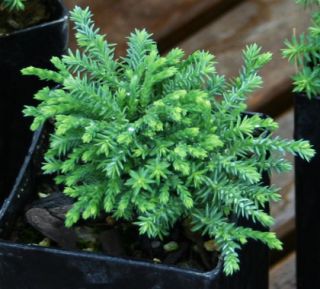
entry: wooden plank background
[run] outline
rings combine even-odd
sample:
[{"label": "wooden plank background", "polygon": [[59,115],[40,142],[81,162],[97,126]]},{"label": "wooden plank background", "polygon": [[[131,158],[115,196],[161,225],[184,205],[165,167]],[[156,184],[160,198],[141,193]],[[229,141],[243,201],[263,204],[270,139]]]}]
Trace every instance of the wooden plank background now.
[{"label": "wooden plank background", "polygon": [[[117,54],[123,56],[126,46],[126,37],[136,28],[140,29],[145,28],[150,32],[154,34],[155,39],[159,42],[159,48],[163,51],[171,47],[203,26],[221,15],[241,1],[237,0],[172,0],[168,1],[162,0],[93,0],[66,0],[66,6],[71,9],[75,5],[83,7],[90,6],[91,10],[95,16],[95,21],[98,27],[101,27],[102,32],[108,34],[109,41],[117,44],[118,49]],[[72,48],[74,43],[71,43]]]},{"label": "wooden plank background", "polygon": [[307,13],[303,11],[291,0],[269,1],[271,0],[251,0],[249,1],[244,1],[239,5],[225,14],[219,19],[206,27],[185,41],[179,46],[189,53],[197,49],[203,49],[208,50],[215,54],[218,61],[218,68],[220,72],[229,76],[234,76],[240,68],[242,61],[240,57],[242,49],[248,44],[255,42],[262,46],[265,51],[269,51],[273,53],[273,61],[264,68],[262,75],[265,83],[263,88],[253,95],[249,100],[249,105],[252,110],[265,112],[268,105],[272,104],[272,115],[280,113],[277,107],[277,101],[279,104],[282,95],[290,90],[290,76],[294,72],[294,68],[283,59],[280,50],[284,47],[283,40],[290,37],[294,27],[298,33],[304,30],[307,26],[309,22]]}]

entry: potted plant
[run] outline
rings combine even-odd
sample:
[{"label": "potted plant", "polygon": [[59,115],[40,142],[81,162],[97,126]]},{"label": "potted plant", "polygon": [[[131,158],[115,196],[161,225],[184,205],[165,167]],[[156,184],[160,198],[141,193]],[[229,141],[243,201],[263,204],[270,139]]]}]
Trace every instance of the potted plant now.
[{"label": "potted plant", "polygon": [[1,167],[2,174],[0,180],[0,204],[10,190],[28,149],[32,136],[29,131],[29,125],[28,121],[24,120],[21,111],[24,104],[33,104],[33,95],[41,86],[40,81],[35,78],[26,79],[21,75],[20,71],[23,67],[34,65],[45,68],[50,68],[50,58],[53,56],[59,56],[65,51],[67,44],[67,12],[64,6],[60,0],[0,0],[0,71],[1,83],[0,94],[2,99],[1,108],[1,128],[0,145]]},{"label": "potted plant", "polygon": [[[263,84],[258,70],[271,59],[271,53],[262,53],[257,45],[248,46],[244,51],[244,66],[237,78],[227,81],[216,72],[214,56],[207,52],[197,51],[188,57],[178,48],[172,50],[165,56],[160,56],[155,43],[145,30],[136,30],[129,36],[127,57],[114,60],[114,45],[107,42],[94,26],[89,9],[76,8],[70,15],[75,24],[77,42],[81,51],[71,52],[61,58],[52,58],[55,71],[31,67],[22,70],[24,75],[38,76],[42,79],[55,82],[60,86],[53,89],[45,87],[34,96],[41,104],[26,107],[24,114],[33,117],[32,129],[36,130],[33,143],[12,193],[0,211],[0,224],[2,240],[0,244],[0,273],[0,282],[11,288],[69,288],[120,288],[124,289],[163,288],[267,288],[264,272],[267,264],[265,248],[248,240],[260,241],[271,248],[281,249],[281,243],[268,228],[274,221],[266,210],[269,202],[281,199],[276,188],[263,183],[263,174],[272,170],[280,172],[291,170],[291,165],[281,156],[286,153],[297,154],[308,161],[315,153],[307,141],[296,141],[272,138],[271,134],[278,126],[270,117],[245,113],[247,96]],[[64,249],[21,244],[15,230],[18,216],[24,212],[28,223],[53,241],[53,245]],[[38,173],[39,163],[44,150],[44,174],[54,175],[57,188],[46,190],[44,198],[37,199],[44,176]],[[82,229],[93,226],[98,235],[93,244],[84,250],[97,251],[96,240],[107,254],[78,251],[80,240],[92,240],[92,235],[84,234]],[[239,252],[243,246],[247,252],[241,259],[241,271]],[[50,122],[53,130],[49,140],[43,131],[50,130]],[[49,148],[42,149],[48,141]],[[16,270],[23,273],[17,277]]]},{"label": "potted plant", "polygon": [[315,157],[309,164],[298,157],[295,162],[296,202],[297,250],[297,279],[298,288],[311,288],[320,282],[320,278],[317,269],[320,265],[320,250],[316,250],[320,240],[320,231],[314,227],[314,221],[317,216],[317,205],[320,201],[319,193],[320,189],[317,173],[320,167],[320,118],[319,114],[320,106],[320,67],[319,63],[320,57],[319,53],[320,35],[320,13],[319,6],[320,2],[316,0],[312,1],[301,0],[297,2],[306,6],[311,6],[315,8],[312,14],[311,20],[311,24],[307,32],[299,36],[293,35],[292,39],[285,42],[286,47],[283,51],[283,55],[291,62],[295,64],[297,72],[293,78],[294,90],[294,100],[295,126],[294,133],[295,139],[303,138],[310,141],[317,153]]}]

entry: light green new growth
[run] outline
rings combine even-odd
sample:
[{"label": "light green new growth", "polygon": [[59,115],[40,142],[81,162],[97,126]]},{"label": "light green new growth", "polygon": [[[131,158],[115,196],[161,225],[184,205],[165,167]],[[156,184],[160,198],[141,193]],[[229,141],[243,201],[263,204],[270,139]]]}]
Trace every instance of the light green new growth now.
[{"label": "light green new growth", "polygon": [[24,8],[24,4],[25,0],[0,0],[1,5],[5,8],[8,8],[10,10],[23,10]]},{"label": "light green new growth", "polygon": [[316,5],[318,11],[314,12],[312,16],[312,23],[307,32],[299,36],[293,35],[291,40],[286,40],[285,43],[286,47],[283,51],[283,56],[296,65],[297,73],[293,78],[294,84],[294,92],[301,92],[306,94],[310,98],[320,95],[320,56],[319,52],[320,38],[320,9],[319,11],[320,0],[296,0],[296,2],[305,6],[309,6]]},{"label": "light green new growth", "polygon": [[34,97],[41,102],[37,107],[26,107],[24,115],[35,117],[31,129],[36,130],[48,119],[54,119],[55,130],[51,137],[50,147],[45,157],[44,172],[57,174],[56,182],[65,186],[64,193],[75,198],[75,204],[67,214],[66,225],[71,226],[81,219],[96,218],[103,210],[116,218],[130,220],[139,227],[140,233],[152,237],[162,237],[168,234],[178,220],[187,220],[194,231],[198,231],[215,239],[224,260],[224,273],[231,274],[239,269],[238,251],[249,238],[261,241],[271,248],[281,249],[281,243],[272,232],[264,232],[237,225],[234,217],[245,217],[268,228],[275,221],[263,209],[269,201],[278,201],[280,197],[277,189],[262,184],[262,172],[267,171],[283,172],[291,169],[291,165],[282,157],[269,158],[269,152],[291,153],[308,160],[315,154],[307,141],[294,141],[271,137],[269,133],[277,129],[278,125],[270,118],[265,118],[257,114],[245,115],[247,96],[262,85],[262,79],[256,72],[271,59],[271,53],[262,53],[256,44],[249,46],[243,51],[244,65],[239,76],[229,83],[216,72],[214,56],[207,52],[197,51],[186,58],[183,51],[177,48],[172,50],[165,56],[160,56],[156,44],[145,30],[136,30],[129,37],[126,57],[115,60],[114,45],[108,43],[94,26],[89,9],[76,8],[70,15],[75,24],[77,42],[82,51],[70,52],[61,59],[55,57],[51,60],[57,71],[31,67],[22,70],[24,75],[35,75],[44,80],[53,81],[61,85],[57,89],[43,88]]}]

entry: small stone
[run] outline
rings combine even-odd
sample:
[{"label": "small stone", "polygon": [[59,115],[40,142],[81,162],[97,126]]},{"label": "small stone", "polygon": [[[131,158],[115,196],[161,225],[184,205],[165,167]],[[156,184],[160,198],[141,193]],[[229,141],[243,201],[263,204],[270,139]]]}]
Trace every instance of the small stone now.
[{"label": "small stone", "polygon": [[116,224],[116,220],[111,216],[107,216],[105,220],[107,225],[110,226],[114,226]]},{"label": "small stone", "polygon": [[175,251],[179,249],[179,246],[177,242],[172,241],[168,243],[163,246],[164,250],[167,252],[171,252]]},{"label": "small stone", "polygon": [[38,195],[39,198],[45,198],[49,196],[50,195],[45,193],[39,192]]},{"label": "small stone", "polygon": [[157,263],[161,263],[161,260],[157,258],[153,258],[153,262]]},{"label": "small stone", "polygon": [[12,28],[17,29],[21,28],[21,25],[13,19],[11,18],[10,20],[9,18],[7,22]]},{"label": "small stone", "polygon": [[160,247],[161,246],[161,242],[159,241],[152,241],[151,243],[151,247],[154,249],[156,249]]},{"label": "small stone", "polygon": [[94,248],[90,247],[86,248],[84,248],[83,251],[90,252],[94,252]]},{"label": "small stone", "polygon": [[206,251],[211,252],[217,251],[217,246],[215,242],[213,241],[215,240],[209,240],[205,242],[204,243],[203,245],[206,250]]},{"label": "small stone", "polygon": [[38,245],[44,247],[49,247],[50,245],[50,239],[46,238],[44,238],[40,243],[39,241]]},{"label": "small stone", "polygon": [[176,264],[181,260],[182,260],[185,255],[186,257],[187,252],[189,248],[189,246],[188,242],[183,242],[180,244],[180,248],[176,251],[172,252],[168,252],[166,258],[165,256],[164,263],[167,264]]}]

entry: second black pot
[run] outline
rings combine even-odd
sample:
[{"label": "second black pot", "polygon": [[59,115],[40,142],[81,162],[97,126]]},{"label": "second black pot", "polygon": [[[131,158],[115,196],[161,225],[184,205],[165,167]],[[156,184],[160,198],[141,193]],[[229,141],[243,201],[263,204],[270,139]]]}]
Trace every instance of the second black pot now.
[{"label": "second black pot", "polygon": [[295,97],[295,124],[294,135],[295,139],[305,139],[310,141],[316,151],[316,155],[309,163],[297,157],[295,161],[296,202],[296,216],[297,238],[297,287],[300,289],[316,288],[320,283],[320,276],[319,272],[320,264],[320,233],[318,209],[320,201],[320,182],[319,178],[320,170],[320,97],[316,97],[312,99],[308,99],[306,95],[298,94]]},{"label": "second black pot", "polygon": [[50,58],[53,56],[59,56],[64,53],[67,47],[68,33],[68,25],[67,12],[64,6],[60,0],[45,0],[52,11],[52,16],[50,21],[32,27],[17,31],[5,36],[0,36],[0,93],[1,97],[0,108],[1,123],[0,136],[0,157],[1,161],[0,192],[0,204],[4,197],[9,194],[17,174],[25,156],[31,141],[32,135],[29,130],[30,120],[23,117],[22,110],[24,105],[30,105],[34,103],[33,98],[34,93],[40,89],[43,85],[41,81],[35,77],[25,77],[21,75],[21,69],[28,66],[33,66],[45,68],[50,68]]}]

